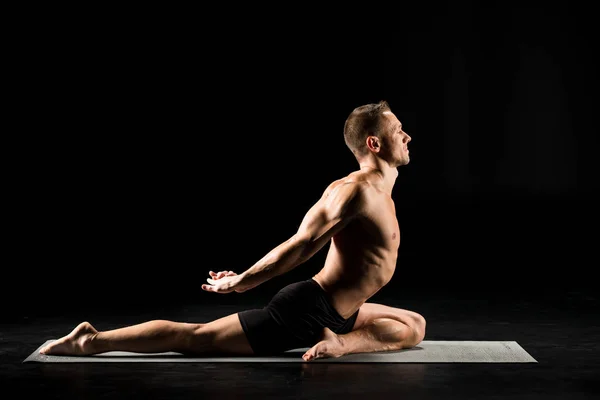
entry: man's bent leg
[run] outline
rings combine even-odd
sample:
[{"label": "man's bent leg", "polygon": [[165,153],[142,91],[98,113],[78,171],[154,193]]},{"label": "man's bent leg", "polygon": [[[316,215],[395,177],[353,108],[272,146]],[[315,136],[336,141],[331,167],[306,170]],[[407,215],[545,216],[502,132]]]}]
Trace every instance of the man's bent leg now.
[{"label": "man's bent leg", "polygon": [[203,354],[207,353],[249,355],[253,353],[238,318],[236,313],[205,324],[175,322],[166,320],[155,320],[107,331],[97,331],[89,322],[82,322],[69,334],[51,343],[40,350],[41,354],[54,355],[87,355],[101,353],[109,351],[125,351],[143,353],[153,353],[173,351],[189,354]]},{"label": "man's bent leg", "polygon": [[396,350],[413,347],[422,341],[425,335],[426,321],[421,315],[415,312],[374,303],[365,303],[360,309],[352,331],[344,334],[337,334],[326,328],[321,341],[320,341],[303,355],[303,359],[307,361],[318,358],[337,357],[348,354]]},{"label": "man's bent leg", "polygon": [[360,308],[354,325],[353,330],[359,329],[373,322],[374,320],[382,318],[389,318],[401,322],[412,329],[415,336],[418,340],[415,345],[422,341],[425,335],[426,325],[426,320],[422,315],[416,312],[408,310],[375,303],[364,303]]}]

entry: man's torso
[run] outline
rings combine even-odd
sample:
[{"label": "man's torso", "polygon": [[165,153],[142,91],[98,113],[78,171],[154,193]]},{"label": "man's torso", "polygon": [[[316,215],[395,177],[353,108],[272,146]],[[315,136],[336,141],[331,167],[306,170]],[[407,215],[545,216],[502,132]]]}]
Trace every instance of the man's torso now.
[{"label": "man's torso", "polygon": [[[389,194],[370,184],[368,178],[351,176],[338,182],[346,182],[350,179],[362,179],[366,185],[365,194],[359,214],[341,231],[332,238],[323,269],[312,278],[329,294],[332,305],[342,317],[347,318],[353,314],[365,302],[389,282],[393,275],[395,270],[400,239],[400,231],[393,200]],[[336,182],[331,187],[335,188]]]}]

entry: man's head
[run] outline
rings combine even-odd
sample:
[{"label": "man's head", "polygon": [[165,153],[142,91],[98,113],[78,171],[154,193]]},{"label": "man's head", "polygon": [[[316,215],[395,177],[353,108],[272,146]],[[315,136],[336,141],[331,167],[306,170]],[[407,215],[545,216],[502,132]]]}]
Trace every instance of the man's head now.
[{"label": "man's head", "polygon": [[381,159],[393,167],[405,165],[410,161],[407,146],[411,139],[402,129],[402,124],[392,112],[388,103],[383,100],[377,103],[363,105],[354,109],[347,119],[344,126],[344,138],[346,144],[360,163],[374,157]]}]

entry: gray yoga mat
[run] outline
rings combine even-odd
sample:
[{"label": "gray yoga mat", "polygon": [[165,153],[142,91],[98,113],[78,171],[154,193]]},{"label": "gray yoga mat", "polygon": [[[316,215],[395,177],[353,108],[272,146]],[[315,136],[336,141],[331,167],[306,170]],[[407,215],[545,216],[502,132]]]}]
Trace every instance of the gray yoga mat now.
[{"label": "gray yoga mat", "polygon": [[[536,363],[538,362],[515,341],[462,341],[424,340],[417,346],[411,349],[384,352],[351,354],[336,358],[315,359],[310,363]],[[39,354],[39,349],[54,340],[47,340],[22,362],[54,363],[111,362],[172,362],[176,363],[185,362],[235,362],[284,363],[305,362],[301,357],[308,348],[299,348],[290,350],[278,356],[261,357],[255,356],[251,357],[245,356],[198,357],[184,356],[180,353],[172,352],[146,354],[129,352],[115,351],[98,354],[91,356],[50,356]]]}]

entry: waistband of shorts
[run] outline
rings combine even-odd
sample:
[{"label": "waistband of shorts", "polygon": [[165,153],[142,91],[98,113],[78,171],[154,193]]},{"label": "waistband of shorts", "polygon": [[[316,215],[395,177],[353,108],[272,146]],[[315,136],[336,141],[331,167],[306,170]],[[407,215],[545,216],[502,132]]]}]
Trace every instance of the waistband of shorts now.
[{"label": "waistband of shorts", "polygon": [[320,285],[315,279],[311,278],[306,280],[308,281],[306,282],[309,282],[317,287],[323,291],[324,291]]}]

